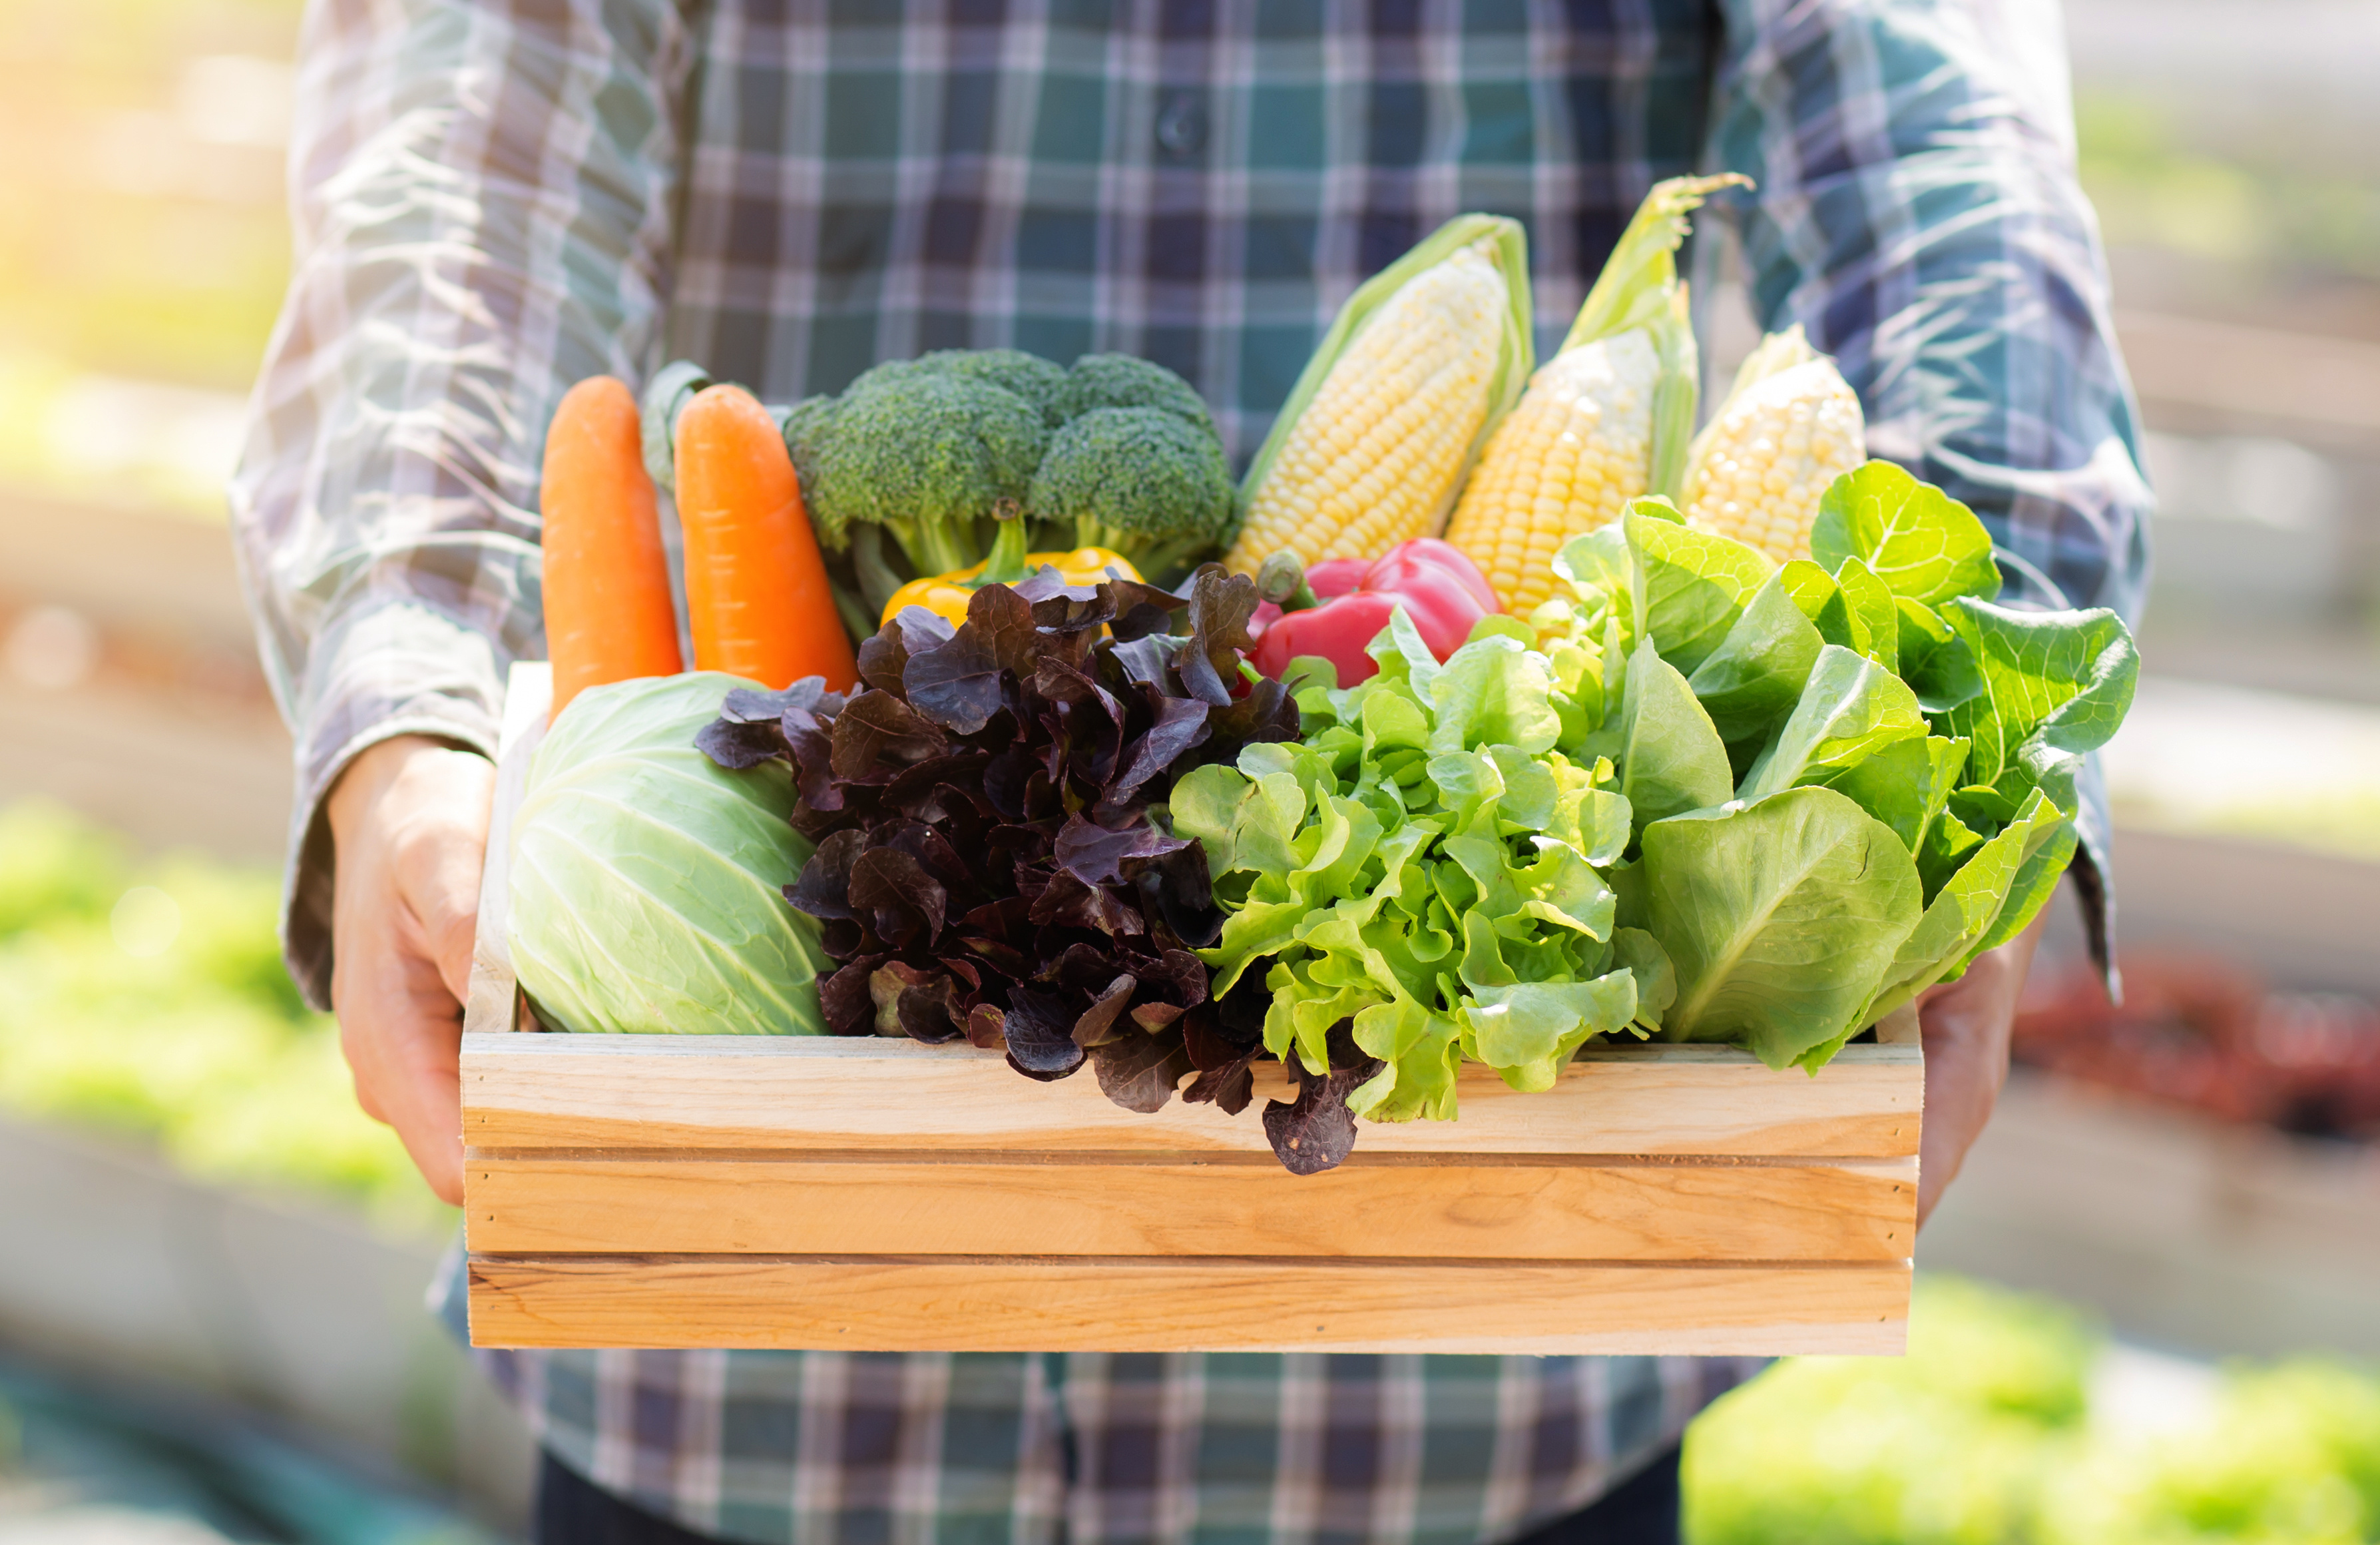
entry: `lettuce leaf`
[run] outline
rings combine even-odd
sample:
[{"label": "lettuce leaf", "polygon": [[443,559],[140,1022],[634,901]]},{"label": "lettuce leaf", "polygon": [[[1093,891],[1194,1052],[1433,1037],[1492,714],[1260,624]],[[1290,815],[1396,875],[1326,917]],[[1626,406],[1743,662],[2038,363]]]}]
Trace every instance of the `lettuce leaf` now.
[{"label": "lettuce leaf", "polygon": [[1912,854],[1919,853],[1933,824],[1946,808],[1967,760],[1968,744],[1961,739],[1928,736],[1894,741],[1843,772],[1819,781],[1853,799],[1866,811],[1888,826]]},{"label": "lettuce leaf", "polygon": [[1790,1065],[1853,1034],[1923,912],[1916,867],[1892,831],[1833,789],[1802,786],[1750,804],[1697,811],[1651,824],[1643,833],[1644,882],[1651,932],[1666,950],[1677,973],[1676,999],[1663,1016],[1662,1033],[1669,1040],[1734,1042],[1747,1046],[1773,1068]]},{"label": "lettuce leaf", "polygon": [[1796,603],[1781,573],[1764,581],[1718,647],[1698,664],[1687,682],[1724,742],[1731,744],[1767,741],[1799,700],[1826,641]]},{"label": "lettuce leaf", "polygon": [[1683,526],[1656,500],[1633,501],[1621,522],[1635,566],[1636,614],[1644,619],[1642,636],[1650,639],[1663,659],[1681,673],[1690,674],[1722,642],[1737,618],[1774,569],[1767,558],[1746,544]]},{"label": "lettuce leaf", "polygon": [[1858,652],[1875,660],[1886,672],[1899,673],[1899,645],[1900,624],[1898,598],[1856,555],[1844,558],[1831,575],[1843,596]]},{"label": "lettuce leaf", "polygon": [[1903,597],[1898,601],[1900,674],[1917,695],[1921,707],[1930,714],[1944,712],[1978,696],[1984,689],[1984,678],[1968,644],[1937,611]]},{"label": "lettuce leaf", "polygon": [[1724,802],[1733,794],[1733,779],[1723,741],[1683,675],[1657,653],[1651,639],[1642,642],[1630,664],[1629,684],[1618,726],[1616,761],[1621,770],[1620,794],[1630,802],[1636,830],[1668,816]]},{"label": "lettuce leaf", "polygon": [[2036,791],[2017,820],[1979,847],[1929,902],[1918,924],[1900,946],[1882,987],[1862,1018],[1869,1022],[1904,1004],[1938,981],[1956,977],[1975,955],[2021,931],[2039,904],[2035,901],[2021,921],[1998,939],[1999,925],[2022,875],[2064,832],[2070,850],[2071,833],[2055,805]]},{"label": "lettuce leaf", "polygon": [[2131,636],[2119,618],[2106,609],[2048,613],[2020,613],[1966,597],[1955,597],[1940,614],[1975,662],[1982,685],[1978,694],[1936,716],[1939,733],[1971,740],[1970,782],[1995,789],[2012,811],[2034,787],[2046,789],[2070,817],[2075,809],[2072,784],[2083,755],[2105,745],[2121,723],[2134,695],[2140,662]]},{"label": "lettuce leaf", "polygon": [[1825,645],[1794,712],[1754,763],[1735,796],[1751,802],[1798,785],[1828,783],[1891,743],[1926,736],[1929,726],[1908,686],[1875,661],[1833,645]]},{"label": "lettuce leaf", "polygon": [[1825,493],[1810,538],[1812,555],[1819,566],[1832,572],[1847,560],[1857,560],[1895,595],[1930,606],[1961,596],[1990,601],[1998,596],[2001,584],[1987,530],[1967,507],[1894,464],[1874,459],[1835,481]]},{"label": "lettuce leaf", "polygon": [[[1352,689],[1316,685],[1301,691],[1303,741],[1246,746],[1233,765],[1198,767],[1175,782],[1168,811],[1173,834],[1203,846],[1225,918],[1218,943],[1203,952],[1219,1000],[1259,976],[1268,997],[1263,1042],[1310,1077],[1304,1099],[1334,1099],[1348,1056],[1332,1052],[1334,1035],[1379,1065],[1344,1094],[1346,1109],[1371,1121],[1453,1115],[1456,1069],[1465,1056],[1488,1064],[1519,1089],[1544,1089],[1585,1040],[1625,1029],[1640,1012],[1634,977],[1612,960],[1616,899],[1602,872],[1625,848],[1632,811],[1609,760],[1576,760],[1554,748],[1564,728],[1562,681],[1554,659],[1501,627],[1484,627],[1442,664],[1409,649],[1395,622],[1371,646],[1381,672]],[[1647,670],[1669,670],[1675,702],[1701,716],[1683,683],[1646,648]],[[1658,953],[1632,944],[1632,955],[1651,965]],[[1725,763],[1705,721],[1710,759]]]}]

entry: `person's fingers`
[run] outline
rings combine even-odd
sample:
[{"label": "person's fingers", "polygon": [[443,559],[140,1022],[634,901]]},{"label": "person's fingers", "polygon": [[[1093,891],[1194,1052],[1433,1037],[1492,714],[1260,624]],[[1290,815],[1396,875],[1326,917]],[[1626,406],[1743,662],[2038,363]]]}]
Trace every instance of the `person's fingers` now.
[{"label": "person's fingers", "polygon": [[1921,1227],[1962,1166],[1964,1158],[1987,1124],[2007,1075],[2014,1015],[2045,920],[2040,918],[2010,943],[1977,958],[1958,980],[1931,989],[1919,1002],[1920,1024],[1925,1060],[1924,1120],[1921,1130],[1918,1221]]},{"label": "person's fingers", "polygon": [[392,1082],[400,1101],[391,1111],[391,1123],[431,1189],[450,1204],[459,1206],[463,1200],[464,1147],[460,1118],[459,1065],[459,1018],[422,1017],[395,1038],[401,1049],[400,1070]]},{"label": "person's fingers", "polygon": [[1937,1004],[1921,1011],[1926,1061],[1925,1120],[1922,1124],[1917,1220],[1921,1227],[1963,1164],[1964,1156],[1988,1122],[2005,1068],[2005,1052],[1995,1054],[1989,1035],[1982,1032],[1972,1008]]},{"label": "person's fingers", "polygon": [[353,1073],[358,1102],[367,1113],[393,1127],[433,1190],[450,1202],[459,1202],[462,1168],[458,1075],[459,1012],[428,958],[402,948],[395,931],[378,934],[355,930],[346,943],[334,1005],[340,1017],[342,1047]]},{"label": "person's fingers", "polygon": [[494,787],[493,765],[474,754],[439,749],[411,766],[401,790],[408,829],[400,836],[399,890],[442,983],[458,1004],[467,1001],[480,885]]},{"label": "person's fingers", "polygon": [[331,813],[339,855],[334,912],[334,1004],[361,1109],[394,1128],[431,1189],[452,1204],[461,1201],[463,1167],[458,1061],[462,1001],[467,988],[493,772],[485,760],[409,736],[364,752],[334,794]]}]

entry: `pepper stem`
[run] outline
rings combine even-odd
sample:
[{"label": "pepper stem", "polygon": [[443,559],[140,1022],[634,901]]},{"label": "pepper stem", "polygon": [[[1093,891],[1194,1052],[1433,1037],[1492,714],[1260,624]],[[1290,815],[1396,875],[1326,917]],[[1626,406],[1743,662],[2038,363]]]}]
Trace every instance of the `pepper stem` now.
[{"label": "pepper stem", "polygon": [[1004,497],[995,502],[991,514],[998,527],[995,543],[980,573],[964,583],[971,590],[993,584],[1014,584],[1026,577],[1027,534],[1020,507],[1015,500]]},{"label": "pepper stem", "polygon": [[1263,561],[1257,580],[1257,586],[1260,599],[1277,605],[1286,614],[1317,607],[1320,602],[1306,580],[1302,562],[1294,552],[1281,549]]}]

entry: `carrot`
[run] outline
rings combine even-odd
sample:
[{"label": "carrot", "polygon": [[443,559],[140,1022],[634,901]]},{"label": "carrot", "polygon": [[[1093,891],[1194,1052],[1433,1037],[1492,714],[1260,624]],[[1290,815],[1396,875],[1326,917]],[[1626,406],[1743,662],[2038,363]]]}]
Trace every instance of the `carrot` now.
[{"label": "carrot", "polygon": [[688,612],[698,669],[727,671],[780,690],[803,676],[822,675],[830,690],[845,691],[856,682],[856,658],[837,609],[782,433],[765,408],[743,388],[722,383],[701,391],[679,416],[675,440],[676,503],[683,529]]},{"label": "carrot", "polygon": [[666,563],[658,524],[655,489],[641,459],[638,403],[625,384],[609,376],[580,381],[565,395],[548,432],[540,487],[545,620],[553,675],[552,712],[558,714],[580,690],[614,680],[676,674],[683,669]]}]

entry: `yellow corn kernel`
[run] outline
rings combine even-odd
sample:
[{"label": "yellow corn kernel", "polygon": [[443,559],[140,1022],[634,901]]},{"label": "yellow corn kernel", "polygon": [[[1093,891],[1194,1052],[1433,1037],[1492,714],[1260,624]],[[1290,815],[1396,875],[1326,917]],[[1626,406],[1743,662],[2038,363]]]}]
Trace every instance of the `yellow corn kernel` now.
[{"label": "yellow corn kernel", "polygon": [[1865,458],[1864,419],[1858,398],[1828,357],[1815,356],[1734,392],[1697,442],[1683,486],[1683,508],[1689,526],[1746,541],[1778,563],[1809,556],[1809,540],[1822,497],[1835,479],[1858,468]]},{"label": "yellow corn kernel", "polygon": [[1521,402],[1496,429],[1464,488],[1448,529],[1447,540],[1480,566],[1509,614],[1524,615],[1555,592],[1551,558],[1568,540],[1618,519],[1628,501],[1646,493],[1652,462],[1653,408],[1660,359],[1647,332],[1638,329],[1565,350],[1536,372]]},{"label": "yellow corn kernel", "polygon": [[1501,272],[1477,247],[1465,247],[1403,286],[1354,335],[1293,426],[1277,459],[1250,495],[1245,523],[1224,563],[1234,571],[1252,574],[1275,551],[1292,551],[1305,564],[1339,557],[1377,557],[1401,541],[1433,533],[1498,392],[1498,362],[1511,298]]}]

